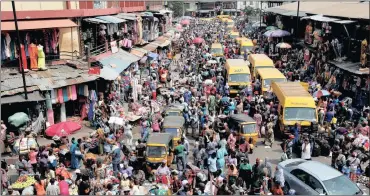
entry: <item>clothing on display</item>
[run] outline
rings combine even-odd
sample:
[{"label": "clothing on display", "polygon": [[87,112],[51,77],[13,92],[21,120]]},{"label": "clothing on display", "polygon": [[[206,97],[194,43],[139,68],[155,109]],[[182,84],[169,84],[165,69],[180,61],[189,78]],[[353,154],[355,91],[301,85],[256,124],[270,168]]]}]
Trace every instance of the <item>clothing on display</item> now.
[{"label": "clothing on display", "polygon": [[66,114],[66,110],[65,103],[62,103],[60,109],[60,121],[62,122],[66,122],[67,118]]},{"label": "clothing on display", "polygon": [[48,121],[50,125],[54,125],[54,114],[53,109],[48,109],[47,112],[47,121]]},{"label": "clothing on display", "polygon": [[73,85],[71,86],[72,90],[72,100],[77,100],[77,94],[76,85]]},{"label": "clothing on display", "polygon": [[28,48],[30,60],[30,69],[33,70],[37,70],[38,68],[38,49],[36,45],[32,43],[31,43]]},{"label": "clothing on display", "polygon": [[59,103],[64,103],[63,92],[63,91],[61,88],[57,90],[57,98]]},{"label": "clothing on display", "polygon": [[42,45],[38,45],[37,47],[38,51],[38,69],[46,69],[45,64],[45,54],[43,50],[43,46]]},{"label": "clothing on display", "polygon": [[63,101],[65,102],[69,101],[68,92],[67,87],[63,87],[65,88],[62,88],[63,97]]},{"label": "clothing on display", "polygon": [[21,57],[22,57],[20,61],[19,62],[20,72],[22,69],[22,65],[23,63],[23,67],[24,71],[28,71],[27,59],[25,51],[25,48],[23,44],[21,44],[20,53],[21,51]]}]

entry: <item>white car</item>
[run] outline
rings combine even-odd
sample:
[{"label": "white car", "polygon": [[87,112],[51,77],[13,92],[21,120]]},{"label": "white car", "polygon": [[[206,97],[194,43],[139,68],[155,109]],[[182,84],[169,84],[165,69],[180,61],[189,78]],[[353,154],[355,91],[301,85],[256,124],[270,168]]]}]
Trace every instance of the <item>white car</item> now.
[{"label": "white car", "polygon": [[285,184],[284,190],[294,189],[297,195],[362,195],[364,194],[362,190],[346,176],[337,170],[333,168],[328,165],[315,161],[309,161],[301,159],[289,159],[278,164],[278,167],[283,169],[284,172]]}]

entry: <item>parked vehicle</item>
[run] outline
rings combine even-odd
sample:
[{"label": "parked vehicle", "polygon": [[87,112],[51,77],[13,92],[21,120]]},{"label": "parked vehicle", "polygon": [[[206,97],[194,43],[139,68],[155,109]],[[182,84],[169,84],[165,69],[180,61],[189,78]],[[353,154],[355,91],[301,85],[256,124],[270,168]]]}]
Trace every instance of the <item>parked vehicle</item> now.
[{"label": "parked vehicle", "polygon": [[325,164],[315,161],[309,161],[301,159],[289,159],[279,163],[278,167],[284,169],[284,177],[285,179],[284,190],[294,189],[298,195],[364,195],[363,191],[353,182],[346,176],[337,170]]}]

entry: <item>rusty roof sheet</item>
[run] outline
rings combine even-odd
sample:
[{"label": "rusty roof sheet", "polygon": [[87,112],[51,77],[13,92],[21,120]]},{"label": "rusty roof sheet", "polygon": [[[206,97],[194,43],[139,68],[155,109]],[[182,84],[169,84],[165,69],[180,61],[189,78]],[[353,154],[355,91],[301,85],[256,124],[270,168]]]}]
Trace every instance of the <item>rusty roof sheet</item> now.
[{"label": "rusty roof sheet", "polygon": [[[87,70],[76,69],[66,65],[56,65],[54,66],[50,66],[48,70],[44,71],[30,71],[25,74],[26,82],[27,87],[37,87],[37,89],[42,91],[49,90],[66,86],[83,83],[95,80],[99,77],[94,75],[89,75]],[[19,73],[17,69],[4,69],[4,67],[1,71],[1,95],[13,95],[18,93],[20,88],[23,93],[23,81],[21,73]]]}]

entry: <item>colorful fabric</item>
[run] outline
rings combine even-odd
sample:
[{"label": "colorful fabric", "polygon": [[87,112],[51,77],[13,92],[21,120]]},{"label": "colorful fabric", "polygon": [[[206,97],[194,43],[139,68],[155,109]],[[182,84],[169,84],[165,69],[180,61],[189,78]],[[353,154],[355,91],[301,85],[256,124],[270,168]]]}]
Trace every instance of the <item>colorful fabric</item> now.
[{"label": "colorful fabric", "polygon": [[43,46],[39,45],[37,48],[38,52],[38,69],[45,69],[45,54],[43,50]]},{"label": "colorful fabric", "polygon": [[83,95],[87,97],[89,96],[89,94],[88,85],[84,85],[84,91]]},{"label": "colorful fabric", "polygon": [[21,46],[20,50],[21,54],[21,58],[22,57],[19,61],[20,72],[22,69],[22,65],[23,63],[23,68],[24,70],[28,70],[27,59],[25,49],[25,47],[22,43]]},{"label": "colorful fabric", "polygon": [[47,119],[50,125],[53,125],[54,123],[54,116],[53,109],[48,109],[47,112]]},{"label": "colorful fabric", "polygon": [[71,100],[72,100],[72,86],[67,86],[66,89],[67,87],[68,99]]},{"label": "colorful fabric", "polygon": [[78,95],[84,95],[84,85],[78,85]]},{"label": "colorful fabric", "polygon": [[64,102],[67,102],[69,100],[67,87],[64,87],[62,90],[63,94],[63,98]]},{"label": "colorful fabric", "polygon": [[77,100],[77,94],[76,85],[73,85],[71,86],[72,90],[72,100]]},{"label": "colorful fabric", "polygon": [[29,54],[30,60],[30,69],[35,70],[39,69],[38,68],[38,50],[36,45],[34,44],[30,44],[28,47]]},{"label": "colorful fabric", "polygon": [[59,103],[64,103],[63,95],[63,91],[61,88],[57,90],[57,98]]},{"label": "colorful fabric", "polygon": [[54,104],[58,102],[57,98],[56,100],[57,90],[56,89],[52,89],[50,93],[51,99],[51,103]]}]

